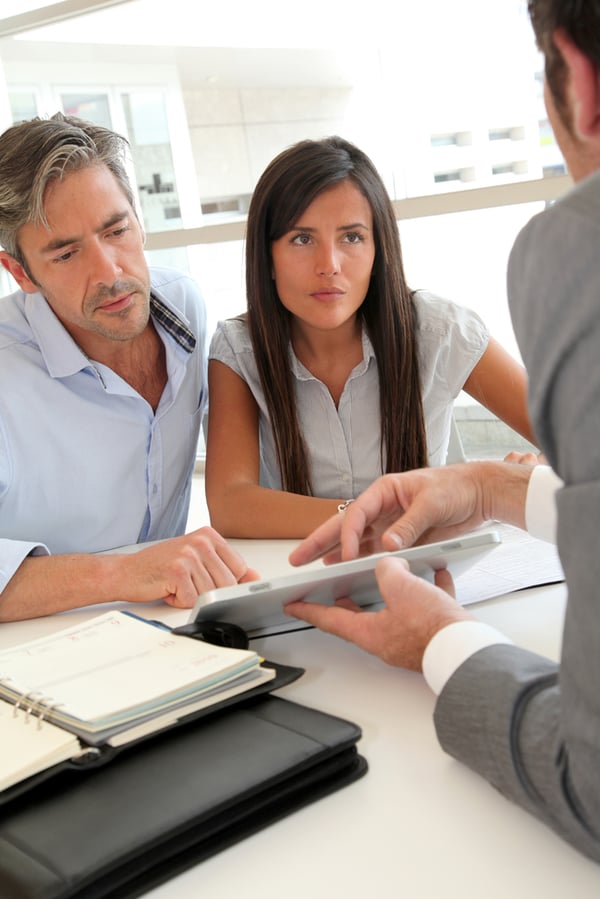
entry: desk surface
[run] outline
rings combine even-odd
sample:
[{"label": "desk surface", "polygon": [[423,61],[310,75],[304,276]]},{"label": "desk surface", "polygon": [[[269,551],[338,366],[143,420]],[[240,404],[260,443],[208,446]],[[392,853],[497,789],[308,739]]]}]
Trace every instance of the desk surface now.
[{"label": "desk surface", "polygon": [[[487,782],[443,753],[436,739],[432,719],[434,699],[421,676],[390,667],[345,642],[310,629],[252,641],[251,645],[267,658],[306,668],[306,674],[279,694],[359,723],[364,734],[358,747],[370,764],[365,778],[297,812],[147,894],[152,899],[196,899],[200,894],[215,899],[238,899],[245,896],[267,899],[399,897],[410,899],[532,899],[564,899],[565,895],[594,899],[600,895],[600,867],[579,854],[532,817],[503,798]],[[563,585],[528,590],[472,608],[481,619],[500,628],[518,643],[554,658],[558,658],[566,593]],[[100,606],[27,622],[7,623],[0,628],[0,648],[36,637],[103,611]],[[262,574],[271,575],[287,570],[287,556],[293,541],[233,541]],[[174,625],[186,621],[189,614],[156,604],[135,607],[138,612]]]}]

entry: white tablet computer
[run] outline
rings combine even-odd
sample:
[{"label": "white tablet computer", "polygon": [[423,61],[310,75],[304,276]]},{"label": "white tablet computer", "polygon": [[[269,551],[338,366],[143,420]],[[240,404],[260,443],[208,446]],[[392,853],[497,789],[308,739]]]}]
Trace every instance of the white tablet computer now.
[{"label": "white tablet computer", "polygon": [[283,609],[286,603],[299,599],[332,605],[336,598],[349,596],[361,606],[374,608],[383,601],[377,587],[374,569],[377,561],[386,556],[405,557],[414,573],[433,581],[434,570],[446,567],[455,578],[501,542],[497,531],[471,533],[455,539],[413,547],[395,552],[376,554],[319,568],[302,569],[272,578],[214,589],[199,595],[189,621],[217,621],[240,626],[250,638],[308,627],[305,623],[285,615]]}]

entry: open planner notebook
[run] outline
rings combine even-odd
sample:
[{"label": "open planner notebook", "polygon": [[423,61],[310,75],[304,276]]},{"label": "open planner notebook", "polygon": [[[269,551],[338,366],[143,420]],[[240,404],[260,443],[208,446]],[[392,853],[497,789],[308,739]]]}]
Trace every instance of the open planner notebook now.
[{"label": "open planner notebook", "polygon": [[262,666],[260,657],[251,650],[223,647],[173,634],[168,628],[122,611],[112,611],[44,638],[18,645],[0,653],[0,791],[62,761],[89,756],[104,746],[119,747],[175,724],[184,717],[274,680],[275,670]]}]

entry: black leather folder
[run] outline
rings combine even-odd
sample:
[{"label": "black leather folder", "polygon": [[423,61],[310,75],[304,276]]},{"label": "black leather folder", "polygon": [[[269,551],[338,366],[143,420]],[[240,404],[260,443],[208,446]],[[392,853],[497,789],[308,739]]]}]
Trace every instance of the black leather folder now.
[{"label": "black leather folder", "polygon": [[0,897],[7,899],[126,899],[137,897],[180,872],[300,808],[360,778],[368,768],[356,745],[361,735],[358,725],[276,696],[268,695],[242,702],[161,733],[113,756],[107,763],[88,769],[63,769],[13,796],[0,807]]}]

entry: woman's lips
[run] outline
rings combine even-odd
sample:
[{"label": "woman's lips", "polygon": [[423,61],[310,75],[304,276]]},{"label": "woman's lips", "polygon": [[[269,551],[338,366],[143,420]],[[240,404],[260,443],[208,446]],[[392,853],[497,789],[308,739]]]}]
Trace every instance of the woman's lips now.
[{"label": "woman's lips", "polygon": [[325,289],[323,290],[318,290],[311,293],[310,296],[318,300],[325,302],[332,301],[337,299],[343,296],[344,291],[338,290]]}]

